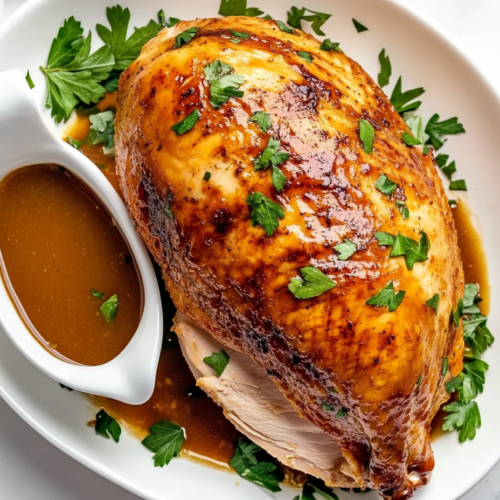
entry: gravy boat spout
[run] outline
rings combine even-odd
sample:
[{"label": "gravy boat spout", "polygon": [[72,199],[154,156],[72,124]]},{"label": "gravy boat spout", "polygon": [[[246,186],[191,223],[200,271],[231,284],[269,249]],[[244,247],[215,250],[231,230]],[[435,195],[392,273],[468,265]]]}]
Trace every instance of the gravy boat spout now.
[{"label": "gravy boat spout", "polygon": [[87,366],[65,361],[53,355],[41,345],[21,318],[9,295],[6,285],[8,278],[4,268],[4,280],[0,286],[0,325],[11,340],[26,358],[46,374],[64,385],[86,393],[105,396],[131,404],[141,404],[148,400],[153,392],[163,333],[163,321],[160,295],[154,270],[148,254],[133,226],[126,208],[120,198],[106,178],[93,163],[82,154],[53,134],[44,123],[22,73],[18,69],[0,73],[0,180],[15,169],[32,164],[51,163],[63,166],[84,183],[97,197],[107,209],[127,242],[135,260],[144,292],[144,302],[141,320],[133,338],[121,353],[111,361],[99,366]]}]

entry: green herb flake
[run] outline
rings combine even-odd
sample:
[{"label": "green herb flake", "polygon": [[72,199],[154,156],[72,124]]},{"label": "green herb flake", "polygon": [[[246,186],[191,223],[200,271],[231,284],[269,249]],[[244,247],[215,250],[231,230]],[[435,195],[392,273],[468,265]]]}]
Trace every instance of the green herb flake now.
[{"label": "green herb flake", "polygon": [[169,420],[165,419],[151,426],[149,430],[150,434],[142,441],[143,445],[154,454],[153,458],[155,467],[163,467],[169,464],[173,457],[177,457],[181,450],[185,437],[183,428]]},{"label": "green herb flake", "polygon": [[168,27],[172,27],[176,25],[176,24],[180,22],[180,19],[172,17],[166,18],[166,16],[162,8],[158,13],[158,20],[159,20],[158,24],[160,29],[162,29]]},{"label": "green herb flake", "polygon": [[264,12],[257,8],[247,7],[247,0],[221,0],[219,14],[223,16],[243,16],[254,17],[262,15]]},{"label": "green herb flake", "polygon": [[198,32],[198,28],[194,27],[192,27],[177,35],[174,46],[175,48],[179,48],[185,45],[194,39],[194,38]]},{"label": "green herb flake", "polygon": [[82,146],[82,141],[80,141],[76,140],[69,136],[67,136],[67,142],[77,150],[80,150],[81,144]]},{"label": "green herb flake", "polygon": [[369,30],[368,29],[368,28],[355,19],[353,18],[352,20],[357,32],[357,33],[361,33]]},{"label": "green herb flake", "polygon": [[115,320],[119,303],[118,301],[117,294],[114,294],[102,304],[100,309],[101,313],[108,322],[112,322]]},{"label": "green herb flake", "polygon": [[273,185],[278,192],[280,192],[283,190],[286,183],[288,179],[287,178],[283,173],[277,166],[273,165],[271,169],[272,175],[272,181]]},{"label": "green herb flake", "polygon": [[440,139],[446,135],[453,135],[466,132],[463,125],[459,122],[457,116],[446,120],[440,121],[440,114],[434,114],[429,120],[424,131],[430,136],[430,142],[436,150],[440,149],[445,142]]},{"label": "green herb flake", "polygon": [[326,500],[339,500],[338,496],[333,492],[333,490],[323,485],[320,487],[316,485],[309,481],[304,484],[302,492],[301,500],[315,500],[314,494],[316,493],[322,496]]},{"label": "green herb flake", "polygon": [[395,243],[396,237],[388,233],[383,232],[378,230],[375,234],[375,238],[376,238],[380,246],[393,246]]},{"label": "green herb flake", "polygon": [[46,77],[48,92],[46,103],[46,108],[51,110],[51,115],[57,123],[68,120],[73,110],[78,104],[83,103],[87,105],[98,102],[104,97],[106,90],[100,83],[107,79],[115,64],[115,58],[111,49],[107,44],[90,55],[91,45],[91,33],[84,39],[80,22],[71,17],[65,20],[51,46],[46,67],[39,67]]},{"label": "green herb flake", "polygon": [[288,33],[294,34],[295,32],[296,31],[291,28],[290,28],[283,23],[283,22],[278,20],[276,23],[280,29],[282,31]]},{"label": "green herb flake", "polygon": [[230,30],[231,34],[236,37],[244,39],[249,39],[250,37],[250,35],[246,33],[240,32],[234,30]]},{"label": "green herb flake", "polygon": [[173,201],[173,193],[171,192],[167,195],[164,210],[165,213],[169,219],[174,220],[174,215],[171,209]]},{"label": "green herb flake", "polygon": [[364,146],[364,150],[367,154],[371,154],[373,150],[373,143],[375,136],[375,132],[373,127],[370,122],[365,119],[360,119],[359,124],[359,136]]},{"label": "green herb flake", "polygon": [[319,270],[313,267],[305,267],[300,269],[301,277],[291,278],[288,287],[291,293],[298,299],[308,299],[316,297],[332,289],[338,284]]},{"label": "green herb flake", "polygon": [[459,431],[459,442],[463,443],[468,439],[472,440],[475,437],[477,428],[481,427],[481,418],[478,405],[474,400],[468,403],[458,401],[444,407],[443,410],[450,414],[444,418],[446,419],[443,425],[443,431]]},{"label": "green herb flake", "polygon": [[262,455],[267,456],[260,447],[246,438],[241,437],[238,441],[235,452],[229,463],[236,473],[246,480],[257,484],[273,492],[281,491],[279,484],[284,478],[284,474],[278,466],[273,463],[261,458]]},{"label": "green herb flake", "polygon": [[220,61],[221,60],[217,60],[204,67],[204,72],[207,83],[210,85],[210,102],[215,109],[219,109],[224,104],[232,97],[243,97],[244,92],[239,90],[240,86],[244,83],[246,78],[244,76],[230,74],[235,70],[230,66]]},{"label": "green herb flake", "polygon": [[397,112],[401,114],[418,109],[422,103],[421,101],[413,101],[420,96],[425,92],[425,88],[417,88],[402,92],[402,79],[400,76],[392,92],[390,100],[394,107]]},{"label": "green herb flake", "polygon": [[397,208],[403,217],[404,221],[405,220],[409,219],[410,215],[410,212],[404,201],[399,200],[395,200],[395,203]]},{"label": "green herb flake", "polygon": [[279,226],[278,219],[284,219],[285,213],[282,206],[272,201],[259,192],[254,192],[248,196],[246,202],[251,208],[251,212],[250,217],[252,226],[261,225],[264,229],[267,236],[271,236]]},{"label": "green herb flake", "polygon": [[35,85],[30,75],[30,74],[29,70],[28,70],[25,78],[28,84],[30,89],[32,89],[36,86]]},{"label": "green herb flake", "polygon": [[435,294],[435,295],[426,301],[426,305],[432,308],[437,312],[438,308],[439,301],[440,297],[438,293]]},{"label": "green herb flake", "polygon": [[268,168],[270,165],[277,166],[287,161],[290,155],[287,153],[279,152],[281,145],[280,141],[270,137],[267,145],[263,152],[259,156],[254,163],[254,167],[255,171],[257,171]]},{"label": "green herb flake", "polygon": [[[325,36],[325,34],[321,28],[325,23],[331,16],[331,14],[324,13],[312,10],[305,8],[298,9],[297,7],[292,7],[290,11],[287,14],[287,21],[289,25],[302,30],[302,21],[306,21],[311,23],[311,27],[316,34],[320,36]],[[311,13],[306,15],[306,12]]]},{"label": "green herb flake", "polygon": [[177,134],[175,135],[180,135],[184,134],[193,128],[201,116],[197,108],[184,119],[178,123],[172,126],[171,129]]},{"label": "green herb flake", "polygon": [[389,56],[385,52],[385,48],[379,53],[379,60],[381,67],[380,71],[378,75],[378,82],[381,88],[389,84],[390,78],[392,74],[392,67],[391,62]]},{"label": "green herb flake", "polygon": [[389,179],[384,173],[381,173],[375,185],[376,188],[382,193],[388,196],[391,196],[397,188],[398,184]]},{"label": "green herb flake", "polygon": [[208,182],[211,178],[212,174],[210,173],[212,172],[206,171],[203,178],[204,180],[204,181]]},{"label": "green herb flake", "polygon": [[322,45],[321,43],[320,49],[327,52],[332,51],[341,52],[340,45],[340,43],[336,42],[332,42],[331,39],[327,38],[328,39],[323,40]]},{"label": "green herb flake", "polygon": [[344,239],[344,242],[335,246],[334,248],[339,254],[337,258],[344,261],[349,259],[357,250],[357,245],[353,242],[348,239]]},{"label": "green herb flake", "polygon": [[251,118],[249,118],[249,122],[257,123],[263,133],[267,133],[267,132],[272,126],[271,118],[269,114],[262,111],[258,111],[254,113],[253,114]]},{"label": "green herb flake", "polygon": [[313,58],[311,54],[308,52],[298,51],[297,54],[298,55],[304,59],[308,62],[311,63],[313,62]]},{"label": "green herb flake", "polygon": [[[424,145],[428,141],[429,137],[424,130],[423,121],[421,116],[414,115],[404,119],[406,123],[410,129],[414,137],[418,140],[420,144]],[[424,150],[424,154],[428,153]]]},{"label": "green herb flake", "polygon": [[420,235],[420,239],[418,243],[415,241],[401,234],[397,235],[391,254],[391,257],[404,256],[408,270],[412,270],[415,263],[420,262],[425,262],[427,259],[427,254],[430,248],[430,243],[427,234],[422,231]]},{"label": "green herb flake", "polygon": [[241,39],[237,38],[232,38],[234,39],[230,39],[230,42],[235,44],[239,44],[241,43]]},{"label": "green herb flake", "polygon": [[324,411],[331,411],[333,410],[332,406],[331,406],[327,403],[322,401],[321,406]]},{"label": "green herb flake", "polygon": [[456,172],[457,170],[455,161],[452,161],[447,165],[443,167],[442,166],[442,171],[451,181],[452,174]]},{"label": "green herb flake", "polygon": [[348,411],[347,409],[343,408],[342,408],[337,411],[336,416],[338,418],[343,418],[347,415]]},{"label": "green herb flake", "polygon": [[219,353],[215,352],[209,356],[204,358],[204,362],[212,367],[216,373],[219,378],[224,371],[229,361],[229,357],[225,350],[221,350]]},{"label": "green herb flake", "polygon": [[402,133],[402,139],[404,143],[408,146],[413,147],[411,146],[421,145],[422,143],[420,140],[407,132]]},{"label": "green herb flake", "polygon": [[117,444],[120,438],[121,432],[121,428],[118,422],[114,419],[102,408],[96,415],[95,428],[95,433],[107,439],[112,438]]},{"label": "green herb flake", "polygon": [[130,10],[127,8],[123,9],[119,4],[115,6],[106,8],[106,13],[111,29],[101,24],[96,24],[96,31],[105,44],[110,48],[114,56],[115,61],[113,69],[118,71],[122,71],[126,69],[136,60],[145,44],[157,35],[160,28],[157,22],[150,20],[146,26],[140,28],[136,28],[131,36],[127,40],[127,33],[130,20]]},{"label": "green herb flake", "polygon": [[453,180],[455,181],[451,181],[449,187],[450,190],[463,191],[467,191],[467,187],[466,182],[465,180]]},{"label": "green herb flake", "polygon": [[394,311],[398,308],[402,301],[405,295],[406,291],[400,291],[396,294],[394,290],[394,285],[392,281],[391,281],[377,294],[368,299],[365,304],[370,306],[383,307],[388,307],[390,312]]},{"label": "green herb flake", "polygon": [[93,297],[100,298],[104,298],[104,293],[101,292],[93,289],[90,290],[90,291]]},{"label": "green herb flake", "polygon": [[[447,356],[443,358],[442,371],[442,375],[443,377],[447,374],[449,365]],[[435,308],[437,311],[437,304]]]},{"label": "green herb flake", "polygon": [[449,155],[443,154],[439,154],[435,159],[436,164],[441,168],[445,166],[447,164],[449,157]]}]

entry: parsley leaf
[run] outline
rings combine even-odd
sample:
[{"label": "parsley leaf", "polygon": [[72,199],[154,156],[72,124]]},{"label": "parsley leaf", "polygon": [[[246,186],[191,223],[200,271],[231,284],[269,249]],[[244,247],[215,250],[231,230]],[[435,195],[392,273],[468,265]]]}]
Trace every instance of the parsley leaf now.
[{"label": "parsley leaf", "polygon": [[271,118],[269,114],[262,111],[256,111],[249,120],[249,122],[252,122],[257,123],[260,128],[262,132],[267,133],[268,129],[272,127],[272,125]]},{"label": "parsley leaf", "polygon": [[487,317],[480,314],[473,314],[471,315],[466,315],[463,320],[463,327],[464,329],[463,333],[465,342],[472,349],[474,357],[478,357],[484,353],[494,342],[494,338],[489,329],[486,327]]},{"label": "parsley leaf", "polygon": [[455,180],[450,182],[449,189],[452,190],[467,191],[467,187],[466,182],[465,180]]},{"label": "parsley leaf", "polygon": [[375,234],[375,238],[376,238],[380,246],[393,246],[395,243],[396,238],[392,235],[381,231],[377,231]]},{"label": "parsley leaf", "polygon": [[308,52],[298,51],[297,54],[298,55],[307,61],[307,62],[312,63],[313,59],[312,55]]},{"label": "parsley leaf", "polygon": [[408,208],[407,207],[405,202],[400,200],[395,200],[395,203],[397,208],[402,215],[404,220],[407,220],[410,216],[410,212]]},{"label": "parsley leaf", "polygon": [[456,163],[454,160],[447,165],[443,167],[442,168],[443,173],[451,180],[451,175],[457,171],[456,167]]},{"label": "parsley leaf", "polygon": [[404,291],[400,291],[396,294],[395,294],[393,282],[391,280],[380,292],[374,296],[368,299],[365,303],[367,305],[379,307],[388,307],[390,312],[395,311],[401,303],[403,299],[406,292]]},{"label": "parsley leaf", "polygon": [[240,32],[234,30],[230,30],[233,36],[238,37],[243,39],[247,39],[250,38],[250,35],[246,33]]},{"label": "parsley leaf", "polygon": [[[448,362],[448,358],[446,357],[443,358],[442,371],[442,376],[444,377],[448,371],[449,364]],[[437,303],[435,309],[437,310]],[[439,297],[438,294],[437,296]]]},{"label": "parsley leaf", "polygon": [[449,155],[443,154],[439,154],[435,159],[436,164],[441,168],[445,166],[448,161],[449,157]]},{"label": "parsley leaf", "polygon": [[316,493],[322,496],[326,500],[339,500],[338,496],[334,493],[332,489],[328,488],[325,486],[319,487],[314,484],[310,481],[309,481],[304,484],[302,492],[301,500],[315,500],[316,497],[313,495]]},{"label": "parsley leaf", "polygon": [[198,32],[198,28],[194,27],[192,27],[177,35],[175,43],[175,48],[179,48],[185,45],[191,41],[196,35]]},{"label": "parsley leaf", "polygon": [[111,438],[118,444],[121,433],[121,428],[118,422],[114,419],[102,408],[96,415],[95,429],[95,433],[107,439]]},{"label": "parsley leaf", "polygon": [[313,267],[305,267],[300,270],[302,277],[291,278],[288,287],[294,296],[299,299],[308,299],[316,297],[330,290],[336,286],[336,282],[324,274],[319,270]]},{"label": "parsley leaf", "polygon": [[26,75],[25,78],[27,82],[30,89],[32,89],[36,86],[35,85],[30,75],[29,70],[28,70]]},{"label": "parsley leaf", "polygon": [[75,106],[81,102],[86,104],[97,103],[105,95],[105,89],[100,83],[107,79],[115,63],[115,59],[111,50],[107,45],[90,54],[91,46],[91,33],[84,39],[80,22],[71,17],[65,20],[51,46],[46,67],[40,67],[46,78],[48,90],[46,102],[46,108],[51,110],[51,115],[57,123],[68,120]]},{"label": "parsley leaf", "polygon": [[422,103],[421,101],[413,101],[420,96],[425,92],[425,88],[417,88],[402,92],[402,77],[399,78],[392,92],[390,100],[393,105],[398,113],[402,114],[409,111],[413,111],[419,108]]},{"label": "parsley leaf", "polygon": [[348,239],[344,239],[344,242],[333,247],[339,253],[338,258],[340,260],[347,260],[355,253],[357,249],[357,245],[353,242]]},{"label": "parsley leaf", "polygon": [[89,117],[91,124],[91,126],[87,140],[89,144],[93,145],[103,143],[103,153],[107,155],[115,155],[114,142],[114,138],[115,130],[114,126],[115,120],[115,114],[109,110],[101,113],[94,114]]},{"label": "parsley leaf", "polygon": [[421,145],[422,143],[420,140],[407,132],[402,133],[402,139],[406,145],[410,146],[411,147],[417,145]]},{"label": "parsley leaf", "polygon": [[440,297],[438,293],[431,298],[426,301],[426,305],[432,308],[437,312],[439,301]]},{"label": "parsley leaf", "polygon": [[352,19],[353,23],[356,29],[357,33],[361,33],[363,32],[368,31],[368,28],[355,19],[353,17]]},{"label": "parsley leaf", "polygon": [[[405,119],[407,124],[415,138],[419,141],[419,144],[425,144],[430,137],[425,133],[422,118],[419,116],[415,115]],[[424,147],[424,154],[427,154],[427,148]]]},{"label": "parsley leaf", "polygon": [[96,31],[105,44],[110,47],[115,59],[114,70],[124,71],[139,55],[144,45],[159,33],[159,24],[152,20],[145,26],[135,29],[134,33],[127,39],[127,32],[130,20],[130,10],[127,8],[123,9],[119,4],[115,6],[106,8],[106,13],[108,21],[112,29],[110,29],[101,24],[96,24]]},{"label": "parsley leaf", "polygon": [[283,173],[277,166],[273,165],[272,168],[272,182],[277,191],[280,192],[282,191],[288,179],[287,178]]},{"label": "parsley leaf", "polygon": [[276,23],[280,29],[282,31],[288,33],[294,34],[295,32],[295,31],[287,26],[281,21],[277,20]]},{"label": "parsley leaf", "polygon": [[359,124],[359,136],[361,141],[363,142],[364,150],[367,154],[371,154],[373,149],[373,143],[375,136],[375,132],[373,127],[370,122],[364,119],[360,119]]},{"label": "parsley leaf", "polygon": [[434,114],[429,120],[424,131],[430,136],[430,141],[436,150],[440,149],[444,143],[441,139],[442,136],[447,135],[453,135],[466,132],[463,126],[459,121],[457,117],[450,118],[439,122],[440,117],[439,114]]},{"label": "parsley leaf", "polygon": [[379,53],[379,61],[381,65],[381,69],[378,75],[378,82],[381,88],[389,84],[390,78],[392,74],[392,67],[389,56],[386,57],[385,48]]},{"label": "parsley leaf", "polygon": [[211,178],[212,174],[210,173],[212,172],[206,171],[203,178],[204,180],[204,181],[208,182]]},{"label": "parsley leaf", "polygon": [[481,300],[479,297],[479,286],[476,284],[466,284],[464,288],[463,309],[462,313],[465,314],[468,312],[475,313],[480,313],[479,309],[471,311],[470,310],[477,302]]},{"label": "parsley leaf", "polygon": [[180,19],[172,17],[168,18],[167,19],[164,12],[162,8],[158,13],[158,17],[159,21],[158,24],[160,28],[171,27],[175,26],[179,21],[180,23]]},{"label": "parsley leaf", "polygon": [[246,438],[240,437],[235,452],[229,463],[242,478],[255,483],[273,492],[282,491],[278,483],[284,479],[283,472],[274,463],[259,459],[259,455],[264,455],[263,449]]},{"label": "parsley leaf", "polygon": [[398,184],[389,179],[383,172],[379,177],[375,185],[375,186],[379,191],[388,196],[391,196],[397,188]]},{"label": "parsley leaf", "polygon": [[348,410],[344,408],[342,408],[337,411],[336,416],[338,418],[342,418],[346,416],[348,412]]},{"label": "parsley leaf", "polygon": [[239,90],[239,87],[244,83],[246,78],[243,76],[230,74],[235,70],[231,66],[221,62],[220,60],[217,60],[204,67],[205,77],[210,86],[210,102],[215,109],[219,108],[224,104],[232,97],[243,97],[244,92]]},{"label": "parsley leaf", "polygon": [[197,108],[193,112],[184,119],[178,123],[171,127],[177,135],[181,135],[187,132],[192,129],[201,116]]},{"label": "parsley leaf", "polygon": [[282,206],[272,201],[259,192],[255,192],[247,196],[246,202],[251,208],[251,215],[250,215],[252,226],[261,225],[264,229],[267,236],[271,236],[279,226],[278,219],[284,219],[285,213]]},{"label": "parsley leaf", "polygon": [[430,247],[429,240],[425,232],[421,232],[419,243],[399,233],[396,238],[390,255],[391,257],[404,256],[408,270],[412,270],[415,262],[425,262],[427,259],[427,254]]},{"label": "parsley leaf", "polygon": [[271,163],[273,166],[277,166],[287,161],[290,155],[287,153],[279,152],[281,145],[280,141],[270,137],[267,145],[263,152],[259,156],[255,161],[254,166],[255,172],[267,168]]},{"label": "parsley leaf", "polygon": [[257,8],[247,8],[247,0],[221,0],[219,14],[223,16],[246,16],[253,17],[260,16],[264,12]]},{"label": "parsley leaf", "polygon": [[82,146],[82,141],[80,141],[76,140],[69,136],[67,136],[67,142],[77,150],[80,150],[81,144]]},{"label": "parsley leaf", "polygon": [[459,430],[459,442],[464,442],[468,439],[473,440],[476,434],[476,428],[481,427],[481,419],[479,409],[477,403],[474,401],[467,403],[459,401],[446,406],[442,409],[446,412],[451,414],[445,417],[445,422],[442,430],[449,431]]},{"label": "parsley leaf", "polygon": [[117,294],[114,294],[102,304],[100,310],[105,319],[109,322],[113,322],[116,317],[118,305],[119,305]]},{"label": "parsley leaf", "polygon": [[231,74],[234,70],[230,65],[223,63],[219,60],[215,60],[214,62],[207,65],[203,68],[204,73],[208,84],[211,84],[222,77]]},{"label": "parsley leaf", "polygon": [[104,293],[91,289],[92,290],[90,290],[93,297],[100,298],[104,298]]},{"label": "parsley leaf", "polygon": [[[321,36],[325,36],[325,33],[320,29],[331,16],[331,14],[323,13],[315,11],[305,8],[299,9],[296,7],[292,7],[290,11],[287,14],[288,19],[287,21],[289,25],[302,30],[302,24],[301,24],[303,20],[307,21],[311,23],[311,27],[316,34]],[[306,15],[306,11],[312,14],[313,15]]]},{"label": "parsley leaf", "polygon": [[328,38],[326,39],[325,39],[320,47],[321,50],[326,51],[332,51],[341,52],[341,50],[339,47],[340,43],[336,42],[335,43],[331,41],[332,40]]},{"label": "parsley leaf", "polygon": [[219,378],[224,371],[229,361],[229,357],[225,350],[222,350],[218,353],[214,352],[209,356],[204,358],[204,362],[212,367],[216,373]]},{"label": "parsley leaf", "polygon": [[458,390],[459,396],[459,400],[463,402],[468,403],[477,397],[479,393],[482,393],[484,389],[485,379],[485,372],[489,369],[489,365],[485,362],[476,358],[468,358],[468,360],[472,359],[472,361],[468,361],[464,363],[463,371],[456,377],[446,384],[446,389],[448,393],[452,393]]},{"label": "parsley leaf", "polygon": [[141,443],[156,455],[153,456],[155,467],[162,467],[169,464],[173,457],[177,457],[181,450],[185,437],[183,428],[169,420],[165,419],[151,426],[149,430],[150,434]]}]

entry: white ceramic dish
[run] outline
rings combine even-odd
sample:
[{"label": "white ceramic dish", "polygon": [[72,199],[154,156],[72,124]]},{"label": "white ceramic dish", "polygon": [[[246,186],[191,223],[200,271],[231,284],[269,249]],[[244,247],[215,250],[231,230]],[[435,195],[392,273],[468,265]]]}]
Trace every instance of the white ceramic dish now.
[{"label": "white ceramic dish", "polygon": [[[136,332],[127,347],[114,359],[100,366],[85,366],[54,356],[42,344],[43,340],[25,313],[23,322],[10,298],[15,302],[19,311],[24,310],[11,284],[2,260],[4,279],[0,286],[0,322],[5,332],[16,346],[35,366],[60,383],[83,392],[109,397],[131,404],[142,404],[150,398],[153,392],[163,333],[163,320],[160,295],[154,270],[147,252],[131,222],[126,208],[113,188],[102,173],[86,158],[51,132],[43,122],[23,74],[18,69],[0,73],[0,174],[0,179],[22,166],[37,163],[54,163],[64,166],[89,187],[108,209],[130,247],[142,282],[144,302],[141,320]],[[32,332],[39,336],[40,342],[36,340]]]},{"label": "white ceramic dish", "polygon": [[[292,5],[306,5],[312,9],[335,14],[324,27],[327,36],[341,43],[346,53],[361,63],[375,77],[379,68],[377,55],[385,46],[393,65],[393,75],[389,92],[401,73],[405,89],[423,86],[427,89],[420,112],[427,119],[436,111],[444,118],[458,115],[468,131],[466,135],[451,137],[442,152],[451,154],[469,187],[467,200],[477,216],[489,262],[490,281],[494,285],[500,281],[500,267],[496,257],[500,242],[500,230],[498,226],[498,188],[500,184],[500,170],[496,165],[498,155],[497,124],[500,108],[499,98],[452,40],[431,22],[405,8],[403,0],[276,0],[272,3],[261,0],[249,0],[249,5],[260,7],[278,19],[286,20],[286,11]],[[40,376],[38,371],[23,359],[5,336],[0,335],[0,393],[27,422],[64,451],[101,474],[144,498],[157,500],[171,498],[182,500],[254,500],[272,498],[271,494],[232,475],[183,460],[174,460],[166,469],[154,469],[149,452],[141,447],[135,439],[125,436],[118,445],[95,436],[84,424],[95,414],[80,394],[61,391],[50,379]],[[414,496],[420,500],[456,500],[484,476],[500,457],[500,428],[497,423],[500,412],[500,341],[488,351],[484,358],[490,365],[485,392],[478,398],[483,424],[474,441],[459,445],[456,433],[445,435],[433,444],[436,466],[431,483]],[[46,59],[51,41],[65,17],[73,16],[82,21],[84,28],[95,30],[95,23],[105,23],[105,7],[109,4],[100,0],[32,0],[7,22],[0,33],[0,71],[16,67],[30,71],[37,87],[33,90],[42,108],[45,95],[43,75],[36,70]],[[132,10],[132,26],[141,26],[162,7],[167,15],[185,19],[216,16],[220,0],[186,0],[182,3],[163,0],[127,0],[120,3]],[[495,335],[499,332],[499,312],[496,308],[498,289],[493,286],[489,325]],[[370,28],[368,32],[357,34],[352,24],[352,16]],[[297,492],[286,489],[275,498],[291,500]],[[339,492],[340,498],[359,498],[348,493]],[[50,127],[55,127],[46,111],[45,118]],[[379,498],[373,493],[368,493],[363,499]]]}]

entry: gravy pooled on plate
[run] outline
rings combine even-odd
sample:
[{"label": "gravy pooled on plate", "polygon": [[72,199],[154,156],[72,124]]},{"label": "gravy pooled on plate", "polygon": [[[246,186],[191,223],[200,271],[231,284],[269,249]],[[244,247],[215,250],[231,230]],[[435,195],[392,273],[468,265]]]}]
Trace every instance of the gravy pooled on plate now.
[{"label": "gravy pooled on plate", "polygon": [[112,360],[126,347],[137,329],[142,313],[142,293],[140,280],[127,244],[104,206],[83,184],[63,168],[55,165],[43,164],[21,168],[11,173],[0,182],[0,247],[9,281],[22,306],[21,316],[36,329],[34,334],[46,348],[54,354],[85,365],[99,365]]}]

